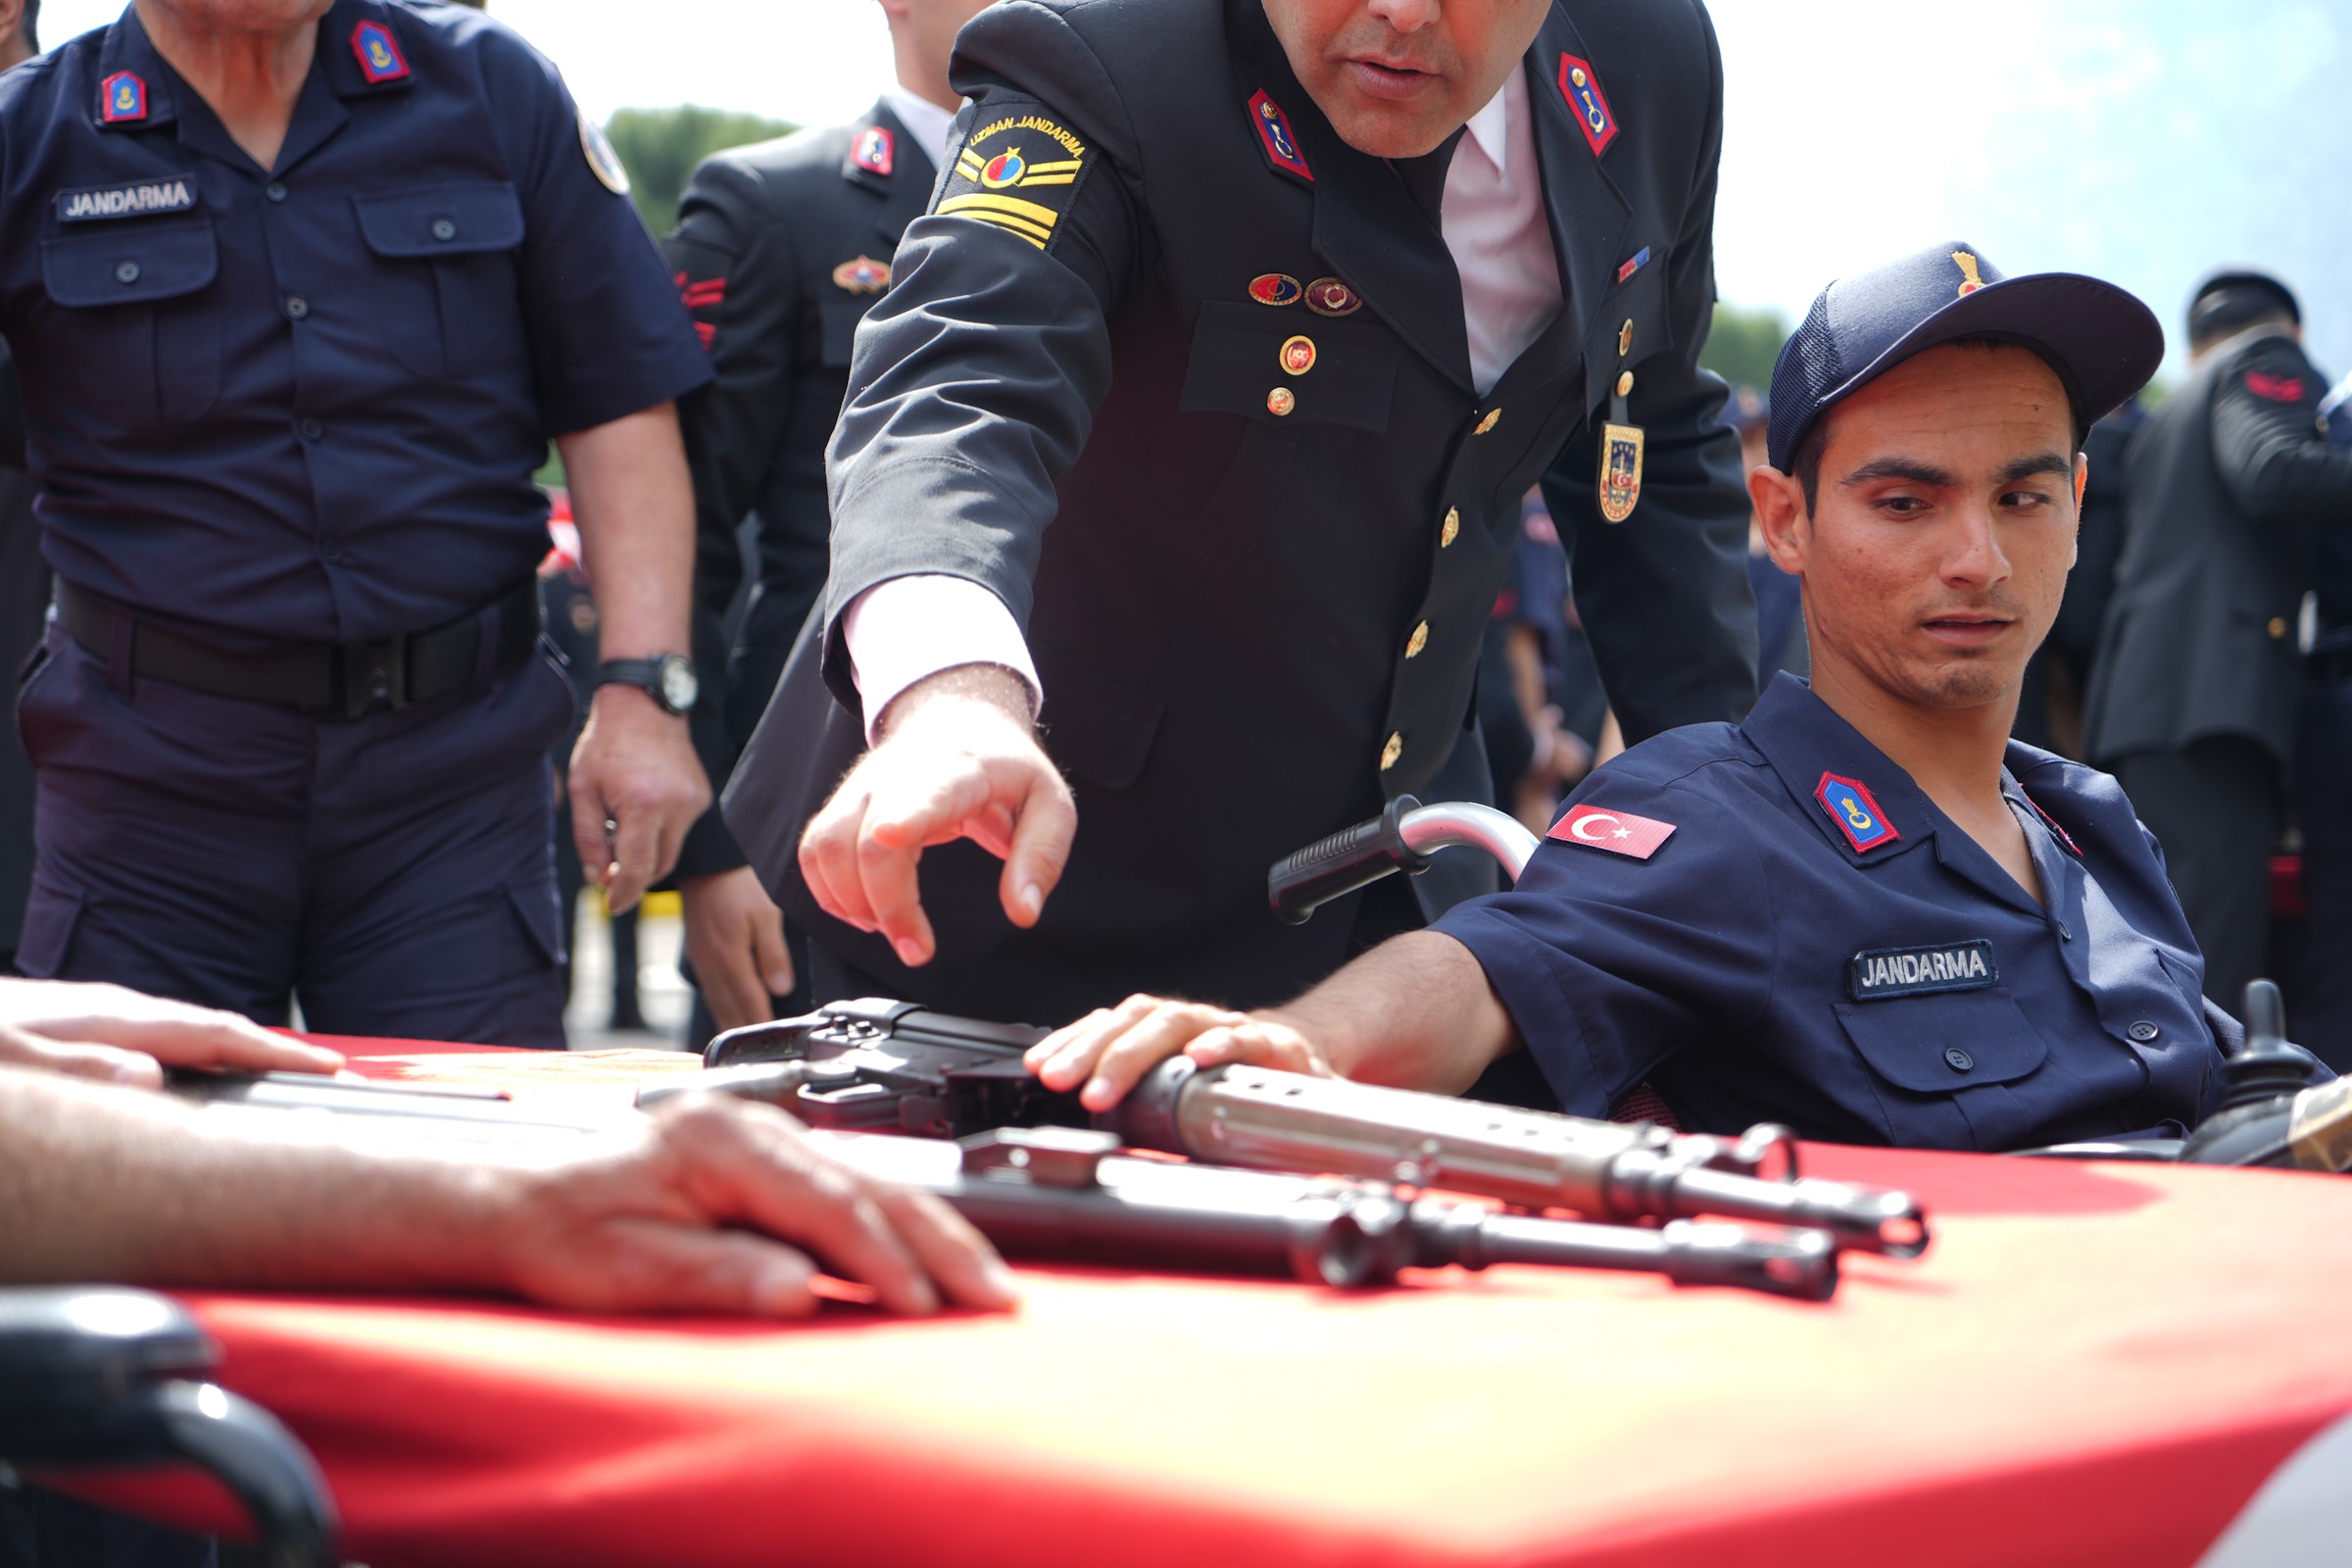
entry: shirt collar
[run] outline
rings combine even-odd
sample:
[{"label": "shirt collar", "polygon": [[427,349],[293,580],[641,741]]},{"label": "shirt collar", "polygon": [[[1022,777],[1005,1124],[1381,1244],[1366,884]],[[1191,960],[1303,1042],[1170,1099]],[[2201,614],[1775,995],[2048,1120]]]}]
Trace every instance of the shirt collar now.
[{"label": "shirt collar", "polygon": [[1500,173],[1506,176],[1509,172],[1510,133],[1514,118],[1524,121],[1528,112],[1524,73],[1515,67],[1507,75],[1503,86],[1465,123],[1469,138],[1476,143]]},{"label": "shirt collar", "polygon": [[[410,88],[414,80],[416,29],[402,25],[405,20],[398,8],[373,0],[337,0],[319,24],[316,57],[336,96],[345,99]],[[400,53],[398,74],[371,81],[358,55],[358,29],[369,23],[387,29]]]},{"label": "shirt collar", "polygon": [[[1948,820],[1905,771],[1795,677],[1782,671],[1740,724],[1740,732],[1772,765],[1805,816],[1848,860],[1867,868],[1885,863],[1931,840],[1939,864],[1997,899],[2037,913],[2043,908],[1965,832],[1938,833]],[[2034,808],[2005,764],[1999,780],[2003,795],[2031,812]],[[2054,883],[2045,893],[2055,900],[2061,888]]]},{"label": "shirt collar", "polygon": [[[149,39],[134,8],[129,7],[110,28],[98,54],[97,80],[91,87],[88,111],[94,125],[102,131],[134,131],[169,125],[176,120],[174,93],[176,76]],[[104,114],[104,97],[110,83],[125,71],[139,79],[146,96],[146,113],[140,119],[108,121]]]},{"label": "shirt collar", "polygon": [[935,172],[944,166],[956,111],[945,109],[895,83],[884,90],[880,99],[905,129],[908,142],[921,151]]},{"label": "shirt collar", "polygon": [[[1933,836],[1941,816],[1911,777],[1813,692],[1806,683],[1784,671],[1775,676],[1740,726],[1741,734],[1774,768],[1807,819],[1848,858],[1866,864],[1888,860]],[[1875,823],[1852,831],[1840,822],[1840,801],[1849,796]]]}]

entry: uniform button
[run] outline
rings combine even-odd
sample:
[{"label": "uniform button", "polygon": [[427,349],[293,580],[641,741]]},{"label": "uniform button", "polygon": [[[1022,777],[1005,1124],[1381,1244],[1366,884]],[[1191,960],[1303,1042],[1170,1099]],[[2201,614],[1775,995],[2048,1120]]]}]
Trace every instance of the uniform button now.
[{"label": "uniform button", "polygon": [[2275,617],[2269,620],[2267,627],[2268,635],[2275,640],[2282,639],[2286,634],[2288,627],[2287,622],[2281,617]]},{"label": "uniform button", "polygon": [[141,267],[136,261],[125,260],[118,264],[114,273],[120,283],[127,284],[135,283],[141,275]]},{"label": "uniform button", "polygon": [[1630,394],[1635,383],[1633,372],[1628,370],[1621,372],[1615,384],[1615,392],[1618,397],[1624,397]]},{"label": "uniform button", "polygon": [[1385,772],[1391,769],[1400,758],[1403,746],[1403,738],[1400,732],[1393,732],[1386,742],[1380,755],[1379,765],[1381,770]]},{"label": "uniform button", "polygon": [[1501,410],[1495,409],[1488,412],[1474,428],[1474,434],[1483,435],[1494,429],[1499,420]]},{"label": "uniform button", "polygon": [[289,318],[297,320],[305,318],[310,312],[310,306],[306,299],[298,295],[288,295],[284,302],[284,312]]},{"label": "uniform button", "polygon": [[1443,520],[1441,531],[1441,548],[1449,547],[1456,539],[1459,529],[1459,517],[1458,509],[1449,508]]},{"label": "uniform button", "polygon": [[265,196],[273,203],[281,203],[287,199],[288,192],[286,186],[281,181],[273,181],[265,186]]},{"label": "uniform button", "polygon": [[329,564],[340,564],[346,561],[346,552],[339,548],[327,550],[324,558]]},{"label": "uniform button", "polygon": [[430,226],[430,232],[436,241],[447,242],[453,240],[457,234],[457,225],[453,220],[445,217],[434,220]]},{"label": "uniform button", "polygon": [[1424,649],[1427,643],[1429,634],[1429,623],[1424,619],[1414,629],[1409,638],[1404,651],[1404,657],[1409,660],[1418,656]]},{"label": "uniform button", "polygon": [[1290,415],[1296,407],[1296,396],[1291,389],[1279,386],[1270,390],[1266,398],[1266,406],[1269,413],[1279,417]]},{"label": "uniform button", "polygon": [[1634,342],[1635,324],[1631,318],[1627,318],[1622,324],[1618,336],[1618,346],[1621,359],[1629,355]]},{"label": "uniform button", "polygon": [[1957,1047],[1947,1049],[1944,1053],[1944,1058],[1955,1071],[1964,1072],[1970,1071],[1974,1065],[1973,1056],[1966,1051]]},{"label": "uniform button", "polygon": [[323,433],[323,427],[320,421],[315,418],[306,417],[300,420],[297,427],[300,436],[304,441],[315,442],[320,439]]},{"label": "uniform button", "polygon": [[2130,1039],[2136,1043],[2147,1044],[2157,1039],[2160,1033],[2159,1027],[2151,1021],[2141,1020],[2131,1024],[2127,1031]]}]

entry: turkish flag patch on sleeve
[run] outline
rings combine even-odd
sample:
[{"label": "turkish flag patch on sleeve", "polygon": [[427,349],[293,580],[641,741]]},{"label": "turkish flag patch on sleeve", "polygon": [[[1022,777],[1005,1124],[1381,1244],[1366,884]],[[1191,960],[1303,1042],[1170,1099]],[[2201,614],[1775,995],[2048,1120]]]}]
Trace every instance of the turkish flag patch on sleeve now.
[{"label": "turkish flag patch on sleeve", "polygon": [[1574,807],[1548,831],[1550,839],[1647,860],[1676,831],[1676,824],[1588,804]]}]

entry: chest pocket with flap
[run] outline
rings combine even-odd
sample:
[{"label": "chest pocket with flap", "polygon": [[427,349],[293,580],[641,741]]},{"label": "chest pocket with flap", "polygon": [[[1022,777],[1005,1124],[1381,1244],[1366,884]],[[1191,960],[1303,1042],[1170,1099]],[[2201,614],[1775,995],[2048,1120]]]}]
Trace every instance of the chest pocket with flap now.
[{"label": "chest pocket with flap", "polygon": [[1837,1004],[1835,1009],[1850,1041],[1879,1077],[1906,1091],[1939,1095],[2023,1078],[2041,1066],[2048,1049],[2004,984],[1970,991],[1938,993]]},{"label": "chest pocket with flap", "polygon": [[352,198],[364,240],[380,264],[368,270],[369,310],[383,341],[406,368],[421,375],[465,375],[527,354],[514,255],[525,238],[524,215],[514,185],[506,181],[472,181],[409,187],[356,195]]},{"label": "chest pocket with flap", "polygon": [[[1225,301],[1204,301],[1200,307],[1179,404],[1180,411],[1227,413],[1281,426],[1304,424],[1339,425],[1379,433],[1388,429],[1402,348],[1387,327],[1375,321],[1323,318],[1305,312]],[[1282,365],[1283,345],[1294,336],[1306,338],[1315,351],[1311,368],[1294,374]],[[1268,407],[1269,394],[1277,387],[1287,388],[1295,401],[1288,415],[1275,415]]]},{"label": "chest pocket with flap", "polygon": [[219,394],[222,356],[218,302],[205,296],[219,273],[218,244],[209,218],[107,223],[41,242],[42,282],[51,301],[71,314],[67,326],[76,358],[107,371],[75,379],[97,416],[132,428],[192,420],[210,412]]},{"label": "chest pocket with flap", "polygon": [[[1654,261],[1641,270],[1627,286],[1606,298],[1592,325],[1584,348],[1588,410],[1604,406],[1621,370],[1638,367],[1642,361],[1675,346],[1666,308],[1665,266]],[[1626,322],[1632,322],[1633,335],[1630,354],[1620,357],[1618,346]],[[1640,374],[1632,400],[1635,420],[1640,423]]]}]

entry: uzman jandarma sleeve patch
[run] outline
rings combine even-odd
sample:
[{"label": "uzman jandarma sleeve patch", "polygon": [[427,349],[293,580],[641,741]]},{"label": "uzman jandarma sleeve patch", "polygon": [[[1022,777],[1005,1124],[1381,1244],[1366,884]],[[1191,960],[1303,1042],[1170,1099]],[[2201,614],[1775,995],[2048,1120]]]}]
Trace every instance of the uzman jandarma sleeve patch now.
[{"label": "uzman jandarma sleeve patch", "polygon": [[973,130],[958,149],[931,213],[987,222],[1020,236],[1042,250],[1050,249],[1074,202],[1081,179],[1097,157],[1093,149],[1042,105],[1029,100],[1000,99],[983,104],[975,114]]}]

